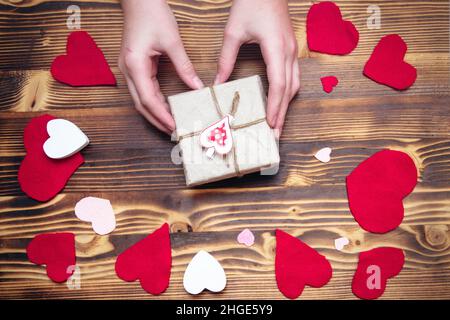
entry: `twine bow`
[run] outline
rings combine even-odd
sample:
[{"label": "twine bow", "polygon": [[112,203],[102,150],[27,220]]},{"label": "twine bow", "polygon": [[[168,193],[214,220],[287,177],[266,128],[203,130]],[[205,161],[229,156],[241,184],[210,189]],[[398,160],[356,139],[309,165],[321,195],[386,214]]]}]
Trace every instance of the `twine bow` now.
[{"label": "twine bow", "polygon": [[[226,115],[222,110],[218,101],[215,91],[213,87],[208,87],[215,107],[220,119],[223,119]],[[255,125],[256,124],[266,121],[266,117],[257,119],[247,123],[238,125],[234,125],[230,124],[230,130],[237,130]],[[231,107],[230,116],[234,117],[238,109],[240,100],[240,96],[238,90],[234,94]],[[233,163],[235,172],[237,176],[242,176],[237,159],[236,150],[234,140],[233,142],[231,152],[233,156]],[[205,129],[197,131],[182,135],[178,137],[178,142],[185,138],[192,137],[200,134]]]}]

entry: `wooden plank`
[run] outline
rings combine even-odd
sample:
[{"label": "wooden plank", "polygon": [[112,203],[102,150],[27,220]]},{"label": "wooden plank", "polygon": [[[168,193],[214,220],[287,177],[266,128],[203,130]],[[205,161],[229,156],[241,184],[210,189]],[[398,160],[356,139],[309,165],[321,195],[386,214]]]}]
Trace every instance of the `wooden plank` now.
[{"label": "wooden plank", "polygon": [[[171,284],[166,293],[158,297],[148,295],[140,287],[138,283],[126,283],[117,278],[114,271],[114,263],[116,255],[133,243],[143,238],[145,234],[133,236],[77,236],[77,260],[81,273],[81,290],[69,290],[65,284],[54,284],[46,277],[44,268],[26,262],[24,251],[27,241],[4,240],[0,255],[0,295],[5,298],[118,298],[122,297],[148,299],[185,299],[191,297],[182,288],[182,276],[187,264],[198,249],[209,250],[220,262],[224,267],[228,278],[227,288],[220,294],[204,293],[197,298],[231,299],[245,299],[251,296],[256,299],[280,299],[284,297],[277,290],[273,270],[275,242],[272,232],[256,232],[256,244],[250,248],[237,244],[235,238],[238,232],[176,233],[171,234],[173,261]],[[310,230],[304,228],[290,232],[315,248],[329,259],[333,267],[333,277],[329,284],[320,289],[306,288],[301,299],[348,298],[355,298],[351,293],[351,280],[357,261],[357,252],[381,245],[392,245],[404,249],[406,258],[405,268],[398,277],[389,281],[389,285],[383,297],[387,299],[430,298],[449,298],[450,294],[446,282],[450,273],[450,251],[447,244],[446,249],[423,241],[423,226],[399,228],[388,236],[360,235],[361,231],[357,228],[317,228]],[[333,239],[340,234],[350,235],[352,243],[341,252],[333,249]],[[448,240],[448,230],[436,228],[444,238]],[[356,236],[363,240],[355,240]]]}]

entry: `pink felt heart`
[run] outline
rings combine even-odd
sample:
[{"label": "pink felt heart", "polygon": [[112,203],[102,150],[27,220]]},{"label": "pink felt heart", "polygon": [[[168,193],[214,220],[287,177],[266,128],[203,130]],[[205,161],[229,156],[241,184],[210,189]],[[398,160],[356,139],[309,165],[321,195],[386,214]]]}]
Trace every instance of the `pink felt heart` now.
[{"label": "pink felt heart", "polygon": [[47,273],[48,277],[55,282],[64,282],[71,276],[74,270],[68,267],[74,266],[76,262],[75,243],[75,237],[73,233],[48,233],[46,234],[40,234],[34,237],[27,247],[27,254],[28,258],[32,263],[40,265],[46,265]]},{"label": "pink felt heart", "polygon": [[82,199],[76,204],[75,209],[75,213],[78,218],[83,221],[91,222],[93,228],[95,232],[101,235],[107,234],[111,232],[115,229],[116,225],[115,214],[109,200],[93,197],[87,197]]},{"label": "pink felt heart", "polygon": [[404,57],[407,50],[407,45],[399,35],[395,34],[391,34],[383,37],[375,47],[369,59],[364,66],[364,75],[377,82],[391,87],[398,90],[403,90],[408,88],[415,82],[417,75],[416,69],[408,63],[404,61]]},{"label": "pink felt heart", "polygon": [[326,93],[330,93],[332,92],[334,87],[338,85],[338,79],[334,76],[325,76],[327,77],[322,77],[321,80],[323,89]]},{"label": "pink felt heart", "polygon": [[247,246],[250,246],[254,244],[255,237],[254,236],[252,232],[248,229],[245,229],[241,232],[240,232],[237,238],[238,242]]},{"label": "pink felt heart", "polygon": [[359,39],[359,33],[353,24],[349,21],[343,20],[339,7],[334,2],[324,1],[312,5],[307,15],[307,23],[306,27],[307,31],[307,38],[308,46],[310,50],[329,54],[342,55],[350,53],[357,46]]},{"label": "pink felt heart", "polygon": [[51,75],[57,80],[63,83],[74,86],[116,85],[116,80],[102,52],[97,46],[95,42],[87,32],[83,31],[74,31],[68,37],[66,50],[67,54],[56,57],[51,66]]}]

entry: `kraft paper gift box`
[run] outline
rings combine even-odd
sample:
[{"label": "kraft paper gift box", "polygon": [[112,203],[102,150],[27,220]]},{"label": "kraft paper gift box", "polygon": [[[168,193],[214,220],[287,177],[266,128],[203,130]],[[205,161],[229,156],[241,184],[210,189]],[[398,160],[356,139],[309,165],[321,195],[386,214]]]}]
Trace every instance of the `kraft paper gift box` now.
[{"label": "kraft paper gift box", "polygon": [[[179,142],[187,186],[194,186],[242,175],[262,170],[262,174],[275,174],[280,160],[277,142],[273,131],[266,121],[266,96],[259,76],[249,77],[202,89],[179,94],[168,97],[168,101],[176,124],[176,135]],[[224,140],[232,143],[228,153],[222,154],[224,148],[204,148],[203,142],[211,143],[213,134],[210,132],[218,133],[217,128],[227,128],[222,125],[229,120],[229,130],[227,135],[220,131],[224,136],[231,135],[231,139]]]}]

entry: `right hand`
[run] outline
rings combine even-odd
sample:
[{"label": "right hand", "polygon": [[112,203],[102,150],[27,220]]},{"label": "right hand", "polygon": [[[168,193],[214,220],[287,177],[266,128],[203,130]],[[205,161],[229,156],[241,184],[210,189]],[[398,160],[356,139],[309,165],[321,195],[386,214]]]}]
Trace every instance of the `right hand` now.
[{"label": "right hand", "polygon": [[173,14],[165,0],[144,1],[140,0],[123,0],[122,5],[124,16],[124,25],[121,50],[119,60],[119,67],[126,79],[128,87],[136,108],[145,118],[161,131],[171,134],[176,127],[168,105],[161,92],[157,77],[159,57],[163,54],[167,54],[181,79],[192,89],[201,89],[204,85],[197,75],[191,62],[186,53],[178,31],[177,23]]}]

